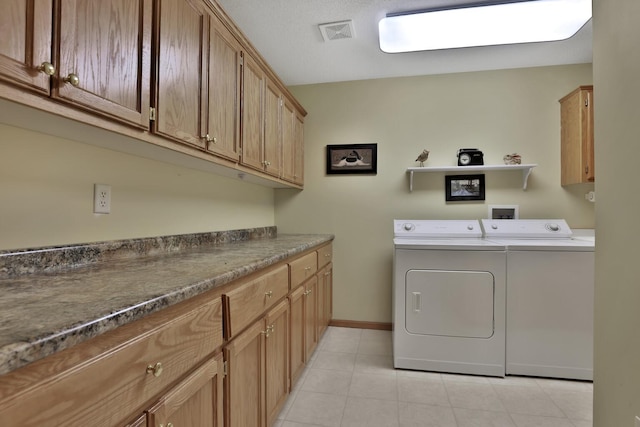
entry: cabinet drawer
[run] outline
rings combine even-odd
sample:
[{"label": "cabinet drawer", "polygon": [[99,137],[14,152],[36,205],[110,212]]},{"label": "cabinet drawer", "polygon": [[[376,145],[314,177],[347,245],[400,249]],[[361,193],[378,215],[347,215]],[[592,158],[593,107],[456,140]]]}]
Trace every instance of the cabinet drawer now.
[{"label": "cabinet drawer", "polygon": [[228,338],[240,332],[272,306],[281,299],[287,295],[289,287],[288,282],[288,272],[285,264],[231,291],[224,293],[228,311]]},{"label": "cabinet drawer", "polygon": [[[153,316],[151,320],[143,319],[123,328],[127,332],[120,345],[107,348],[104,352],[73,367],[43,380],[23,392],[18,392],[13,399],[8,399],[0,404],[0,423],[4,425],[36,426],[49,425],[89,425],[93,427],[122,425],[131,419],[132,414],[139,413],[144,405],[164,391],[222,345],[222,304],[220,298],[215,298],[188,312],[179,312],[170,308]],[[71,348],[66,358],[81,360],[87,348],[80,345],[79,349]],[[23,376],[30,377],[29,367],[25,367]],[[125,333],[116,329],[113,334]],[[93,345],[100,348],[100,341]],[[16,384],[22,380],[18,376]]]},{"label": "cabinet drawer", "polygon": [[317,254],[315,251],[291,262],[289,264],[291,279],[291,289],[292,289],[316,273],[318,266]]},{"label": "cabinet drawer", "polygon": [[326,265],[331,262],[332,262],[332,244],[329,244],[317,250],[318,264],[318,269]]}]

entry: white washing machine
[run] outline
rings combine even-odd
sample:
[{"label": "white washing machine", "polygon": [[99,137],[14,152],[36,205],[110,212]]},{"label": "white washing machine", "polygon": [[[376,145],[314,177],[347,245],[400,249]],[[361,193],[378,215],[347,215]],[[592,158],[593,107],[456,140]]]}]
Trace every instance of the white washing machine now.
[{"label": "white washing machine", "polygon": [[394,368],[496,376],[505,377],[505,299],[506,254],[504,245],[483,239],[479,220],[394,220],[393,342]]},{"label": "white washing machine", "polygon": [[507,305],[506,374],[589,380],[593,380],[593,321],[594,299],[594,254],[595,240],[591,238],[575,238],[565,220],[482,220],[485,238],[507,246]]}]

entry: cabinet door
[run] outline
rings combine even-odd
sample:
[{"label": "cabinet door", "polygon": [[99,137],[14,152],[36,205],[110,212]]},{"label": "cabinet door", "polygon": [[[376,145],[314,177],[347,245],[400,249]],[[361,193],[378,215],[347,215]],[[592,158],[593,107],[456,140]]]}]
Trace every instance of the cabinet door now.
[{"label": "cabinet door", "polygon": [[161,398],[159,403],[148,412],[150,426],[166,426],[171,424],[177,426],[219,427],[223,427],[222,394],[222,357],[220,353],[217,357],[205,363]]},{"label": "cabinet door", "polygon": [[306,362],[305,355],[305,330],[304,303],[305,299],[304,294],[305,290],[304,286],[300,286],[289,295],[290,307],[290,368],[291,388],[295,385],[303,370]]},{"label": "cabinet door", "polygon": [[237,162],[239,158],[240,106],[240,74],[241,46],[227,28],[217,18],[212,17],[209,58],[209,67],[208,116],[208,130],[207,134],[208,150],[218,155]]},{"label": "cabinet door", "polygon": [[327,264],[318,274],[318,287],[319,291],[318,312],[318,336],[320,337],[325,331],[331,321],[332,313],[332,264]]},{"label": "cabinet door", "polygon": [[45,62],[52,64],[51,53],[52,19],[52,0],[40,0],[36,1],[22,0],[1,0],[0,5],[0,27],[3,41],[0,45],[0,80],[15,84],[48,95],[50,91],[50,76],[39,70],[40,65]]},{"label": "cabinet door", "polygon": [[56,38],[58,42],[57,59],[57,77],[54,81],[53,96],[121,121],[145,128],[149,127],[150,71],[152,0],[66,0],[57,2],[59,21]]},{"label": "cabinet door", "polygon": [[226,383],[225,406],[228,427],[265,427],[264,383],[265,377],[264,336],[266,332],[265,320],[261,319],[255,323],[230,343],[225,349],[225,358],[228,364],[228,374]]},{"label": "cabinet door", "polygon": [[317,327],[317,280],[316,276],[314,276],[305,283],[305,298],[304,302],[305,314],[305,320],[304,324],[305,332],[305,359],[308,361],[316,347],[318,342]]},{"label": "cabinet door", "polygon": [[147,416],[148,415],[145,414],[141,415],[133,421],[128,423],[125,427],[147,427]]},{"label": "cabinet door", "polygon": [[288,396],[290,383],[289,368],[289,301],[285,299],[268,313],[266,317],[267,333],[265,336],[265,358],[266,375],[265,382],[265,391],[266,413],[267,425],[273,425]]},{"label": "cabinet door", "polygon": [[262,154],[263,150],[264,134],[263,118],[264,106],[264,89],[265,85],[264,74],[259,66],[250,55],[244,54],[243,60],[242,121],[242,154],[241,161],[243,165],[259,170],[263,169],[263,158]]},{"label": "cabinet door", "polygon": [[205,139],[207,115],[205,102],[207,98],[206,71],[206,56],[202,55],[208,51],[210,16],[208,11],[199,0],[158,0],[156,8],[157,39],[155,64],[162,64],[156,68],[156,95],[155,99],[156,117],[152,131],[174,140],[204,149],[206,145]]},{"label": "cabinet door", "polygon": [[283,102],[282,113],[282,179],[292,182],[299,185],[303,185],[303,118],[297,111],[291,102],[285,98]]},{"label": "cabinet door", "polygon": [[295,184],[302,185],[304,184],[304,124],[302,116],[300,114],[296,114],[294,124],[294,150],[295,156],[293,181]]},{"label": "cabinet door", "polygon": [[286,99],[283,101],[282,116],[282,179],[292,182],[295,182],[296,150],[296,127],[295,129],[296,113],[294,107]]},{"label": "cabinet door", "polygon": [[595,182],[594,159],[593,118],[593,91],[591,86],[584,86],[577,89],[560,100],[561,106],[561,185]]},{"label": "cabinet door", "polygon": [[281,173],[281,102],[280,91],[268,78],[265,90],[264,125],[264,171],[271,175],[279,177]]}]

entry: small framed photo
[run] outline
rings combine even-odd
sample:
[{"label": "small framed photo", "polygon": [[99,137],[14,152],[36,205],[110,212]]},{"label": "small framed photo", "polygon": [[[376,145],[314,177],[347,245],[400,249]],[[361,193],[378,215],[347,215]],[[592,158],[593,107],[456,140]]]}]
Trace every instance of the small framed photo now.
[{"label": "small framed photo", "polygon": [[377,144],[352,144],[350,145],[327,145],[326,162],[326,174],[377,174]]},{"label": "small framed photo", "polygon": [[464,201],[485,200],[485,174],[479,174],[477,175],[463,175],[445,176],[445,191],[446,201]]}]

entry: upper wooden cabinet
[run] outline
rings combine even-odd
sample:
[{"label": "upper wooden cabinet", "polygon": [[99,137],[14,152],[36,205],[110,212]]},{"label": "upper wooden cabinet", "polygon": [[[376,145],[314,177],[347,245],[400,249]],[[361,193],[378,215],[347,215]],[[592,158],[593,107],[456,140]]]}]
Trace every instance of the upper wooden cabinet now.
[{"label": "upper wooden cabinet", "polygon": [[55,35],[54,56],[57,71],[53,83],[52,96],[131,124],[149,128],[150,58],[152,14],[152,0],[64,0],[56,3],[58,22]]},{"label": "upper wooden cabinet", "polygon": [[249,54],[244,54],[243,58],[242,75],[243,79],[242,92],[242,154],[241,161],[243,165],[258,170],[263,170],[263,154],[264,132],[263,118],[264,116],[264,99],[265,77],[264,72],[256,61]]},{"label": "upper wooden cabinet", "polygon": [[239,161],[240,89],[240,72],[241,46],[231,33],[202,0],[160,0],[158,4],[156,22],[157,39],[156,52],[157,71],[156,76],[156,118],[152,130],[157,133],[170,138],[214,153],[229,160]]},{"label": "upper wooden cabinet", "polygon": [[208,120],[208,149],[216,154],[237,162],[239,158],[240,120],[241,60],[241,46],[228,29],[217,19],[212,19],[210,34],[209,67]]},{"label": "upper wooden cabinet", "polygon": [[282,179],[301,185],[303,181],[303,118],[289,100],[285,98],[283,102],[282,113]]},{"label": "upper wooden cabinet", "polygon": [[305,112],[242,33],[214,0],[5,0],[0,2],[0,36],[5,43],[0,44],[0,97],[53,113],[223,166],[243,174],[251,173],[269,186],[302,188],[302,129]]},{"label": "upper wooden cabinet", "polygon": [[275,82],[266,75],[263,70],[251,56],[245,53],[243,63],[243,90],[242,103],[243,107],[242,142],[242,164],[268,174],[299,185],[303,185],[303,116],[295,106],[282,92]]},{"label": "upper wooden cabinet", "polygon": [[27,0],[2,0],[0,4],[0,27],[3,41],[0,45],[0,80],[32,90],[46,95],[50,94],[50,76],[44,71],[55,72],[51,56],[52,22],[52,0],[31,1]]},{"label": "upper wooden cabinet", "polygon": [[68,0],[56,2],[53,10],[51,1],[8,0],[0,3],[0,26],[3,40],[12,40],[0,46],[0,78],[11,83],[54,98],[106,117],[144,128],[148,127],[149,112],[151,27],[152,23],[152,0]]},{"label": "upper wooden cabinet", "polygon": [[593,107],[593,86],[581,86],[559,100],[561,107],[561,185],[566,185],[580,183],[591,183],[595,181],[594,158]]},{"label": "upper wooden cabinet", "polygon": [[204,149],[206,148],[206,139],[207,113],[206,109],[207,93],[206,79],[207,75],[206,53],[209,45],[210,14],[204,4],[198,0],[158,0],[156,6],[156,50],[155,61],[158,65],[155,74],[156,88],[154,104],[156,113],[152,131],[163,136]]}]

